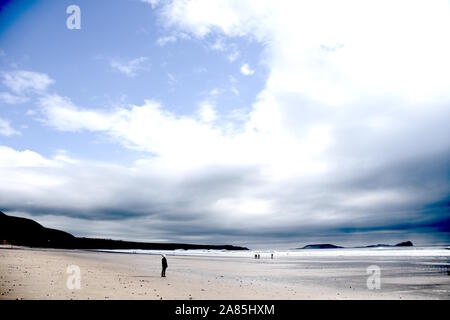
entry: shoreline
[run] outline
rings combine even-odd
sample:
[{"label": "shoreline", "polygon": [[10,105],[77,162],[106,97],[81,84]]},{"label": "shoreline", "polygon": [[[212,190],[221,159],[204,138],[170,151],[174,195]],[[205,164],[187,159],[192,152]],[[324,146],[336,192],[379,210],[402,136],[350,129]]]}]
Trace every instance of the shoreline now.
[{"label": "shoreline", "polygon": [[[445,271],[445,265],[448,271],[449,257],[417,257],[383,256],[371,257],[325,256],[280,257],[256,260],[250,257],[177,255],[168,255],[168,263],[167,278],[160,278],[161,262],[159,254],[133,254],[87,250],[12,248],[0,247],[0,299],[151,299],[155,300],[168,299],[183,299],[187,300],[208,299],[238,300],[261,299],[427,299],[450,299],[450,277]],[[371,265],[381,265],[381,288],[377,290],[368,290],[366,268]],[[72,265],[80,267],[80,290],[67,288],[67,280],[73,274],[67,273],[67,267]]]}]

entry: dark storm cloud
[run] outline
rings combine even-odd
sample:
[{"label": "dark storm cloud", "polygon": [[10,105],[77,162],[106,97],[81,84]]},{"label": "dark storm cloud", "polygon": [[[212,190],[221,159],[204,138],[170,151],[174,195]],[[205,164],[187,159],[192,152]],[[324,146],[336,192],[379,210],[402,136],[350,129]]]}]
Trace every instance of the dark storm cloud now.
[{"label": "dark storm cloud", "polygon": [[[450,160],[448,152],[373,167],[363,170],[342,171],[321,181],[296,182],[286,185],[274,185],[258,193],[266,199],[275,201],[277,214],[268,216],[252,216],[240,215],[230,218],[231,212],[216,211],[214,205],[218,198],[243,196],[250,189],[261,189],[262,181],[255,168],[213,168],[172,180],[162,179],[156,175],[141,172],[130,174],[126,168],[100,169],[80,168],[63,188],[39,193],[39,198],[24,204],[22,196],[3,193],[2,209],[8,212],[27,212],[30,216],[39,220],[48,215],[76,219],[77,223],[70,225],[68,230],[81,235],[88,235],[90,221],[107,221],[122,228],[98,229],[117,238],[144,240],[150,238],[220,243],[231,242],[240,242],[252,244],[271,242],[279,244],[308,242],[308,239],[338,239],[344,243],[354,235],[366,243],[392,235],[396,240],[411,234],[433,235],[426,241],[444,241],[448,239],[449,204],[448,200]],[[406,196],[404,200],[384,203],[381,198],[371,203],[370,194],[392,190]],[[370,195],[368,203],[353,203],[348,199],[358,198],[361,193]],[[78,178],[83,169],[91,174],[82,174],[83,179]],[[98,199],[94,198],[93,193],[104,194]]]}]

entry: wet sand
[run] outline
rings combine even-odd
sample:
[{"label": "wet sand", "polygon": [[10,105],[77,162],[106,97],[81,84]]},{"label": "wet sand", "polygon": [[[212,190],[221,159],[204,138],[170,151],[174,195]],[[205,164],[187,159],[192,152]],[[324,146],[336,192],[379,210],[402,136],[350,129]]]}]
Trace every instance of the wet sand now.
[{"label": "wet sand", "polygon": [[[364,299],[450,299],[450,276],[448,268],[448,257],[289,257],[276,257],[272,261],[268,256],[257,260],[245,257],[168,256],[169,267],[166,278],[160,278],[161,260],[160,255],[107,253],[88,251],[31,249],[25,248],[0,248],[0,299],[189,299]],[[381,271],[380,289],[369,290],[367,286],[368,275],[366,268],[371,265],[378,265]],[[77,265],[81,270],[80,289],[67,288],[67,280],[72,275],[66,272],[69,265]]]}]

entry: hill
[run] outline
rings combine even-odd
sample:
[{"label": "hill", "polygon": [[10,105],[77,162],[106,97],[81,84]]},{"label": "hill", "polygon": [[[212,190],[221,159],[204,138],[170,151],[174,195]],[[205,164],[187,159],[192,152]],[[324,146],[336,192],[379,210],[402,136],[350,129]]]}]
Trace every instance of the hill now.
[{"label": "hill", "polygon": [[33,247],[71,249],[132,249],[155,250],[194,249],[238,250],[248,250],[248,248],[230,245],[211,245],[195,244],[173,243],[156,243],[136,242],[106,239],[84,238],[76,237],[69,233],[62,231],[45,227],[33,220],[19,217],[9,216],[0,211],[0,241],[15,245]]},{"label": "hill", "polygon": [[342,247],[330,244],[311,244],[303,247],[300,249],[329,249],[344,248]]},{"label": "hill", "polygon": [[[360,247],[349,247],[352,248],[372,248],[393,247],[412,247],[413,243],[410,241],[406,241],[393,245],[385,244],[381,244],[371,245]],[[305,246],[301,248],[295,248],[298,249],[329,249],[346,248],[344,247],[338,246],[331,244],[311,244]]]}]

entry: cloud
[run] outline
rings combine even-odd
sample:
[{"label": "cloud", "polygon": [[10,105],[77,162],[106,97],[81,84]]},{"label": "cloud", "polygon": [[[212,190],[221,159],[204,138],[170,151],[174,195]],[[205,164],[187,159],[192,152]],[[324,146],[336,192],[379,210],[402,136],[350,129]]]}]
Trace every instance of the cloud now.
[{"label": "cloud", "polygon": [[20,135],[21,133],[11,127],[10,122],[4,119],[0,118],[0,135],[2,135],[8,137],[15,135]]},{"label": "cloud", "polygon": [[80,110],[80,108],[76,106],[67,98],[56,95],[45,95],[39,99],[39,103],[45,116],[45,119],[39,119],[48,125],[53,127],[60,131],[77,132],[77,131],[88,130],[94,131],[105,130],[110,127],[109,122],[111,117],[106,113],[98,112],[90,110]]},{"label": "cloud", "polygon": [[142,0],[140,1],[151,5],[152,9],[154,9],[158,6],[161,1],[162,0]]},{"label": "cloud", "polygon": [[8,92],[0,92],[0,101],[2,101],[4,103],[13,105],[16,104],[21,104],[26,102],[29,100],[28,97],[14,95]]},{"label": "cloud", "polygon": [[223,38],[217,38],[214,43],[210,45],[210,47],[212,50],[221,51],[225,51],[227,48],[227,46]]},{"label": "cloud", "polygon": [[[287,1],[282,5],[267,1],[217,1],[213,4],[205,0],[179,1],[168,1],[161,12],[168,26],[181,29],[201,38],[216,33],[230,37],[251,37],[266,45],[267,62],[270,66],[270,74],[267,87],[279,91],[291,91],[331,104],[347,104],[359,99],[361,95],[374,97],[385,95],[395,96],[413,101],[426,100],[432,97],[449,97],[446,85],[449,81],[450,64],[446,58],[450,52],[450,46],[446,40],[449,28],[448,1],[438,1],[429,6],[420,1],[415,2],[401,1],[392,6],[385,0],[366,6],[356,1],[346,1],[339,5],[331,1],[320,1],[314,4],[305,2],[292,3]],[[417,20],[425,21],[418,26]],[[303,30],[298,33],[291,30]],[[338,50],[326,50],[333,47]],[[431,82],[426,79],[436,80]]]},{"label": "cloud", "polygon": [[240,52],[238,50],[234,50],[230,53],[229,53],[227,57],[230,63],[232,63],[238,59],[240,55]]},{"label": "cloud", "polygon": [[[3,72],[2,76],[3,78],[3,84],[10,89],[15,93],[19,95],[30,92],[44,92],[50,85],[54,83],[54,80],[50,78],[47,74],[29,71],[19,70],[15,71]],[[11,98],[11,96],[8,97]]]},{"label": "cloud", "polygon": [[198,113],[202,121],[209,123],[214,122],[217,118],[217,114],[215,108],[215,106],[209,101],[205,101],[201,103],[199,108]]},{"label": "cloud", "polygon": [[240,71],[243,75],[248,76],[253,75],[255,71],[250,68],[248,64],[245,64],[241,66]]},{"label": "cloud", "polygon": [[162,47],[169,43],[173,43],[177,41],[177,37],[173,35],[168,36],[160,37],[157,40],[157,44]]},{"label": "cloud", "polygon": [[239,96],[239,91],[235,86],[231,86],[230,91],[237,96]]},{"label": "cloud", "polygon": [[[226,34],[231,34],[235,35],[244,34],[237,29],[241,26],[240,18],[229,2],[223,1],[217,1],[213,3],[206,1],[171,1],[162,8],[161,13],[169,26],[179,25],[191,31],[196,37],[203,37],[211,32],[212,28],[217,28],[221,30]],[[235,4],[238,2],[232,2]]]},{"label": "cloud", "polygon": [[200,105],[200,120],[195,116],[179,116],[166,110],[157,102],[148,100],[142,105],[132,105],[105,111],[100,109],[85,108],[74,105],[69,99],[56,95],[47,95],[40,99],[42,122],[60,131],[73,132],[89,131],[105,134],[127,148],[136,149],[158,155],[152,162],[164,166],[168,166],[174,171],[182,171],[209,165],[213,163],[225,165],[259,165],[264,166],[268,175],[281,176],[296,173],[312,173],[325,170],[327,165],[318,158],[330,142],[331,131],[326,125],[312,124],[303,132],[302,136],[295,137],[289,132],[274,124],[270,131],[255,132],[250,121],[239,127],[230,126],[225,121],[220,127],[211,123],[218,118],[210,101],[218,92],[213,90],[209,98]]},{"label": "cloud", "polygon": [[227,60],[231,63],[232,63],[238,59],[240,55],[240,53],[235,43],[228,43],[227,40],[222,37],[217,37],[213,43],[209,45],[209,49],[217,51],[222,52],[226,55]]},{"label": "cloud", "polygon": [[[92,236],[151,241],[197,241],[210,243],[261,244],[267,245],[267,239],[274,240],[272,245],[284,247],[287,243],[305,243],[319,238],[354,244],[386,239],[392,242],[404,239],[405,234],[414,235],[413,240],[431,241],[429,231],[437,233],[432,226],[442,220],[442,205],[417,211],[415,208],[445,194],[448,182],[441,178],[442,184],[436,184],[441,173],[449,168],[443,162],[437,163],[431,158],[408,162],[403,173],[409,173],[410,181],[400,181],[403,185],[400,189],[395,177],[404,175],[398,168],[392,167],[381,168],[361,181],[361,175],[343,176],[328,183],[296,180],[294,184],[271,181],[269,188],[255,167],[202,167],[202,171],[188,171],[170,175],[170,168],[157,167],[151,162],[141,162],[128,167],[80,160],[72,162],[58,160],[56,156],[49,159],[29,150],[17,151],[7,147],[0,147],[0,171],[2,182],[0,186],[0,200],[3,210],[31,217],[52,227],[64,229],[82,236]],[[431,189],[415,183],[416,179],[427,185],[434,180],[435,186]],[[392,176],[394,181],[383,181],[386,175]],[[347,202],[355,196],[355,203]],[[393,207],[398,214],[392,216]],[[344,233],[351,234],[352,241]],[[423,172],[413,171],[420,167]],[[387,214],[390,222],[385,224]]]},{"label": "cloud", "polygon": [[[157,11],[171,33],[183,32],[202,40],[222,38],[231,42],[238,36],[264,45],[263,61],[248,61],[253,65],[261,62],[268,69],[264,86],[251,105],[240,108],[228,104],[220,114],[210,96],[196,110],[180,115],[154,100],[111,108],[107,106],[79,106],[68,97],[46,93],[39,97],[37,115],[42,123],[58,131],[75,133],[84,132],[103,136],[127,149],[140,151],[139,158],[129,165],[119,165],[77,159],[71,162],[59,157],[41,157],[52,164],[39,167],[13,167],[14,157],[1,169],[0,202],[5,209],[46,217],[51,221],[59,221],[81,233],[98,234],[104,232],[119,238],[159,239],[185,241],[281,244],[320,240],[361,243],[404,240],[408,237],[425,243],[449,241],[448,233],[443,232],[448,219],[450,136],[449,118],[450,86],[448,2],[378,2],[368,5],[353,1],[337,4],[332,1],[307,2],[238,1],[178,0],[161,3]],[[23,151],[7,150],[11,154],[21,158]],[[93,220],[92,229],[85,225],[86,220]]]},{"label": "cloud", "polygon": [[0,168],[36,167],[44,167],[52,165],[52,161],[44,158],[39,154],[30,150],[18,151],[6,146],[0,146]]},{"label": "cloud", "polygon": [[140,70],[144,70],[145,68],[144,63],[149,60],[148,59],[147,57],[139,57],[125,62],[121,62],[117,60],[114,60],[110,61],[110,65],[112,68],[129,77],[135,77]]},{"label": "cloud", "polygon": [[[329,234],[332,230],[337,238],[351,226],[357,230],[365,230],[360,239],[375,239],[379,229],[401,238],[401,234],[425,230],[427,225],[438,225],[445,213],[439,209],[427,210],[423,208],[448,196],[449,183],[445,173],[448,169],[448,129],[442,112],[427,114],[410,112],[404,115],[409,120],[388,128],[371,127],[363,122],[359,124],[349,120],[349,114],[345,113],[346,122],[335,115],[324,114],[323,106],[303,101],[302,118],[292,111],[293,119],[283,115],[280,103],[285,106],[298,100],[278,101],[264,93],[258,98],[252,111],[243,115],[239,126],[230,126],[226,119],[235,117],[236,109],[227,116],[218,116],[207,98],[196,114],[181,116],[167,110],[159,103],[148,99],[144,104],[100,109],[76,106],[70,99],[56,95],[44,95],[39,99],[40,121],[58,131],[71,132],[90,132],[108,137],[125,148],[145,152],[131,167],[81,161],[63,162],[53,157],[60,167],[49,172],[33,171],[34,183],[28,188],[25,182],[21,182],[26,190],[5,193],[4,206],[13,210],[58,215],[58,211],[78,219],[132,219],[125,223],[129,228],[137,221],[145,221],[170,239],[217,241],[217,235],[250,241],[265,241],[260,237],[272,237],[280,242]],[[38,180],[56,187],[40,189],[39,197],[32,192]],[[178,226],[173,219],[190,220],[189,225]],[[5,177],[24,174],[9,170]],[[20,204],[31,197],[33,206]],[[212,99],[220,92],[212,90],[208,98]],[[58,189],[72,194],[71,200]],[[90,190],[101,190],[101,194],[93,195]],[[60,181],[71,181],[62,187]],[[422,234],[419,239],[431,239]],[[249,226],[258,231],[248,232]],[[259,215],[265,218],[255,221]],[[371,118],[370,112],[363,117]]]},{"label": "cloud", "polygon": [[[246,37],[264,44],[264,63],[269,72],[265,87],[259,94],[242,128],[224,136],[221,145],[226,152],[217,158],[229,165],[233,163],[229,154],[240,154],[239,161],[254,167],[271,183],[258,185],[268,193],[259,199],[280,198],[272,203],[272,212],[283,212],[281,220],[299,226],[304,230],[354,222],[375,226],[400,225],[402,220],[410,218],[417,222],[425,218],[420,208],[448,195],[448,181],[431,172],[419,179],[434,181],[440,186],[433,191],[419,191],[420,186],[408,178],[422,163],[431,166],[432,158],[442,163],[441,174],[445,171],[450,143],[446,138],[450,133],[445,121],[450,115],[449,104],[450,64],[446,57],[450,54],[449,35],[449,2],[439,1],[430,6],[420,2],[380,2],[367,6],[353,0],[338,4],[331,1],[321,1],[317,4],[286,2],[282,5],[267,1],[218,1],[213,4],[203,0],[166,2],[160,12],[168,28],[185,31],[200,39],[211,36],[231,41],[234,37]],[[269,185],[277,186],[287,194],[271,195]],[[357,183],[367,174],[375,181],[364,186]],[[397,163],[411,163],[408,170],[400,170]],[[436,211],[434,218],[449,214]],[[249,74],[252,69],[243,67],[243,72]],[[226,141],[233,141],[233,146],[228,149]],[[403,212],[394,218],[391,212]],[[267,151],[259,150],[258,146],[264,146]],[[308,220],[317,227],[308,226]],[[330,196],[320,197],[325,192]],[[299,193],[304,195],[295,200]]]}]

